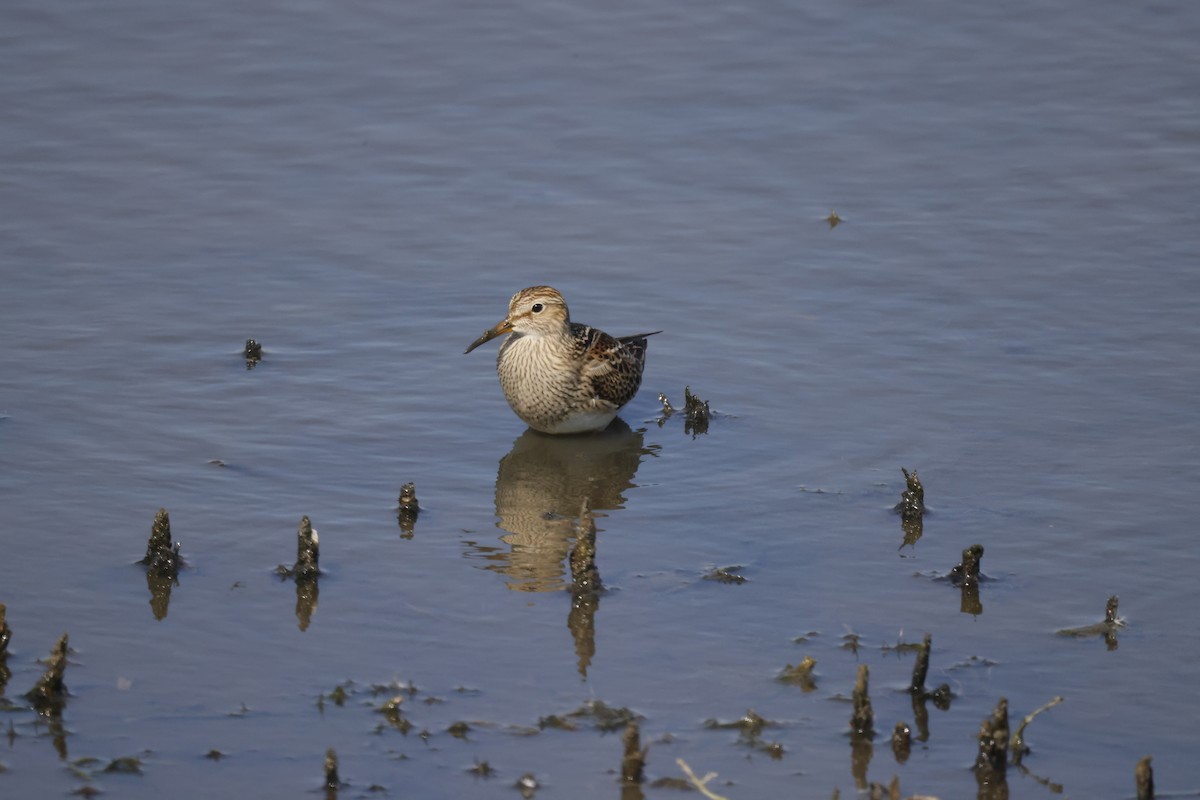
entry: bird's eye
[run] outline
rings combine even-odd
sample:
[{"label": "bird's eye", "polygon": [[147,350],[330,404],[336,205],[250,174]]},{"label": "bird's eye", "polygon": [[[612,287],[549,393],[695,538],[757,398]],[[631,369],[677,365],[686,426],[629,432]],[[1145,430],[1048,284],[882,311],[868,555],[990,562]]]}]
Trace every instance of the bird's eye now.
[{"label": "bird's eye", "polygon": [[541,303],[536,303],[532,305],[531,310],[534,313],[540,313],[544,309],[544,305]]}]

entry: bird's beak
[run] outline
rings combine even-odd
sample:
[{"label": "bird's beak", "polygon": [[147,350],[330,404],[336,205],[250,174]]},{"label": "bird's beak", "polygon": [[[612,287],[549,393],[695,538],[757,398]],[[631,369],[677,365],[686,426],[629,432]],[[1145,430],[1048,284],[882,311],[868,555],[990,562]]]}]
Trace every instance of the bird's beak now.
[{"label": "bird's beak", "polygon": [[506,318],[491,328],[487,330],[478,338],[468,346],[464,353],[469,353],[481,345],[497,337],[511,332],[513,328],[511,321]]}]

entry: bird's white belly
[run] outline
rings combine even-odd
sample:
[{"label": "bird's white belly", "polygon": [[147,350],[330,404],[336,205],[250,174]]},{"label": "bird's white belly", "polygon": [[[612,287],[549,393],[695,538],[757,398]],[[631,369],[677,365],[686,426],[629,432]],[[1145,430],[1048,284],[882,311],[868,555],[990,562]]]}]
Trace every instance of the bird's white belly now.
[{"label": "bird's white belly", "polygon": [[547,433],[556,434],[565,434],[589,432],[602,430],[610,424],[617,414],[617,409],[606,410],[575,411],[560,421],[537,429]]}]

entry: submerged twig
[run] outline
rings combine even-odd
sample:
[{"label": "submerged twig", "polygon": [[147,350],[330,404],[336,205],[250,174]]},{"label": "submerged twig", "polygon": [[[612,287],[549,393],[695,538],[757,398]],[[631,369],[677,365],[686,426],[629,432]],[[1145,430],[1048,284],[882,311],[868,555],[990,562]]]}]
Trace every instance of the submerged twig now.
[{"label": "submerged twig", "polygon": [[1031,749],[1025,744],[1023,737],[1024,730],[1037,716],[1064,701],[1063,696],[1057,696],[1028,715],[1024,716],[1021,723],[1013,734],[1009,744],[1010,757],[1013,764],[1020,765],[1022,757]]},{"label": "submerged twig", "polygon": [[697,777],[685,760],[681,758],[676,758],[677,763],[693,786],[703,795],[710,800],[727,800],[729,799],[715,793],[708,788],[707,784],[716,778],[718,774],[714,772],[706,773],[703,778]]}]

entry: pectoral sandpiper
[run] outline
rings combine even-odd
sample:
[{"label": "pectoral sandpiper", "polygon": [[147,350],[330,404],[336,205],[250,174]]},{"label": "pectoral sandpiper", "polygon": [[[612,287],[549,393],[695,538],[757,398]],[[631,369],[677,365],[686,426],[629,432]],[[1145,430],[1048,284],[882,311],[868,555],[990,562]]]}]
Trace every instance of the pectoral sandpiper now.
[{"label": "pectoral sandpiper", "polygon": [[533,429],[554,435],[602,430],[613,420],[619,409],[632,399],[640,386],[646,355],[646,337],[658,331],[617,338],[589,326],[571,322],[566,302],[559,292],[548,286],[533,286],[517,292],[510,301],[507,317],[472,342],[466,353],[502,334],[510,334],[499,350],[496,366],[502,389],[513,412]]}]

